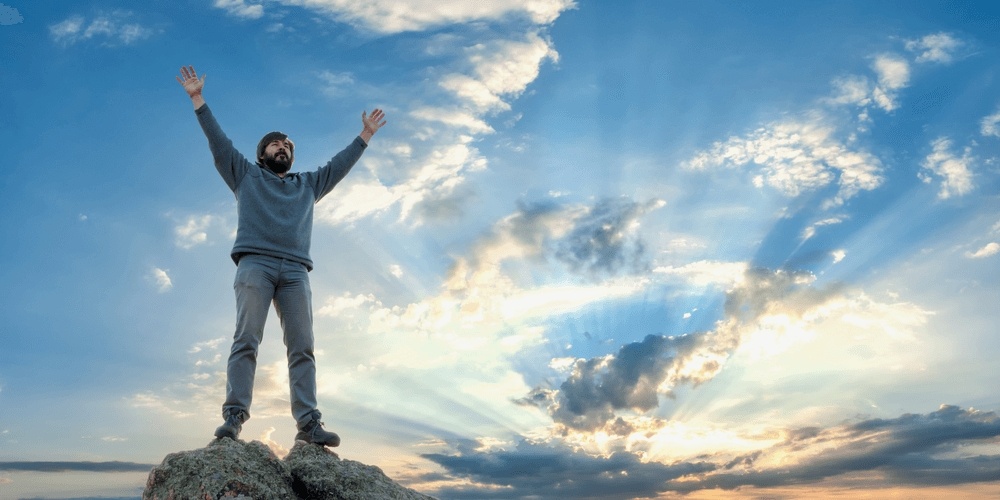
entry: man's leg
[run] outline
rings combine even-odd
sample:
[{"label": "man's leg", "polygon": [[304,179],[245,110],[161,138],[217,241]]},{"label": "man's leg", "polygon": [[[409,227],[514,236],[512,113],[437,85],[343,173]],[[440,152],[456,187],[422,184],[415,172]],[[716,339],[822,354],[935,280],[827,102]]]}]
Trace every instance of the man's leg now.
[{"label": "man's leg", "polygon": [[282,270],[275,294],[275,308],[281,321],[287,353],[291,410],[301,432],[295,438],[330,446],[338,446],[340,441],[339,436],[323,430],[319,421],[321,415],[317,408],[316,370],[315,363],[311,288],[306,267],[302,264],[287,260],[282,262]]},{"label": "man's leg", "polygon": [[[255,375],[257,354],[269,308],[274,294],[277,270],[274,259],[268,257],[255,255],[246,255],[240,259],[234,284],[237,306],[237,318],[236,329],[227,368],[227,392],[222,414],[231,428],[228,418],[231,414],[238,414],[240,424],[249,417]],[[224,425],[217,430],[216,435],[222,433],[231,437],[232,431]],[[240,432],[238,424],[234,433]]]},{"label": "man's leg", "polygon": [[309,420],[309,415],[317,408],[316,393],[316,372],[315,363],[311,289],[307,270],[303,264],[286,260],[282,264],[282,269],[274,299],[275,309],[280,319],[287,352],[291,409],[296,422],[302,423]]}]

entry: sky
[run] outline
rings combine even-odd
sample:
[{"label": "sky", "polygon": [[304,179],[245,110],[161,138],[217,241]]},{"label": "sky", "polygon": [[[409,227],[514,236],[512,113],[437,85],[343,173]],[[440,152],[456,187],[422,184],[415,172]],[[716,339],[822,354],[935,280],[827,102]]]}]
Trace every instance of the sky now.
[{"label": "sky", "polygon": [[[0,124],[7,173],[0,183],[0,498],[138,498],[149,469],[170,453],[204,447],[221,421],[226,362],[235,324],[231,249],[236,229],[236,200],[218,175],[189,100],[175,78],[187,64],[206,76],[204,96],[225,132],[246,155],[269,130],[284,130],[296,144],[295,171],[319,168],[361,132],[361,112],[382,107],[388,120],[349,175],[316,208],[311,255],[320,407],[327,427],[342,435],[339,456],[378,466],[400,483],[441,499],[595,498],[973,498],[1000,495],[1000,401],[996,389],[1000,315],[1000,8],[993,2],[736,1],[454,0],[180,0],[169,2],[1,0]],[[263,441],[281,457],[294,441],[280,326],[272,312],[260,351],[253,405],[241,437]]]}]

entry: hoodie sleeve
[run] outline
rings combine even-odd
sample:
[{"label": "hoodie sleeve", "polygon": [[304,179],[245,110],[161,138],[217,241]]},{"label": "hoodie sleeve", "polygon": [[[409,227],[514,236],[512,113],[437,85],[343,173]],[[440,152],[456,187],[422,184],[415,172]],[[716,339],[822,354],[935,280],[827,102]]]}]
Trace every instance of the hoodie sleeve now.
[{"label": "hoodie sleeve", "polygon": [[248,160],[234,148],[232,141],[225,135],[206,103],[195,111],[199,122],[208,140],[209,145],[217,170],[230,189],[235,192],[239,184],[251,166]]},{"label": "hoodie sleeve", "polygon": [[347,174],[360,158],[368,145],[360,137],[356,137],[353,142],[335,156],[324,166],[312,173],[311,180],[317,202],[332,190]]}]

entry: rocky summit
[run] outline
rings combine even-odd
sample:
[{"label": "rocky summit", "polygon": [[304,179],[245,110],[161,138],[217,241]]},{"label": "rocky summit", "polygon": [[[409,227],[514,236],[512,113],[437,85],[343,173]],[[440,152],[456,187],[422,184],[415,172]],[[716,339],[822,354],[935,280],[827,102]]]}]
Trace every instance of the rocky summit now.
[{"label": "rocky summit", "polygon": [[143,500],[222,499],[245,499],[264,500],[281,499],[376,500],[433,500],[433,498],[404,487],[391,480],[377,467],[350,460],[344,460],[324,447],[298,441],[284,459],[280,459],[265,445],[258,441],[247,442],[223,438],[211,442],[205,448],[170,454],[150,472],[143,495]]}]

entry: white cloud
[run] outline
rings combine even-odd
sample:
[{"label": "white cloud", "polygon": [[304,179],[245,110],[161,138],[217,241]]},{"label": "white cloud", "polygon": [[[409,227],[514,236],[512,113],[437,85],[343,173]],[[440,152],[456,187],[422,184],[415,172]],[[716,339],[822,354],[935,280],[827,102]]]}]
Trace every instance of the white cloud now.
[{"label": "white cloud", "polygon": [[[409,125],[417,128],[412,135],[415,142],[397,145],[386,151],[387,159],[384,163],[395,165],[407,165],[406,171],[392,176],[401,180],[388,186],[378,177],[365,178],[354,175],[342,187],[336,204],[320,203],[316,212],[318,220],[334,224],[349,223],[370,215],[398,208],[400,221],[410,220],[416,225],[422,224],[423,216],[433,214],[437,203],[444,207],[464,183],[468,174],[485,169],[488,163],[474,145],[477,137],[495,132],[485,118],[487,114],[510,109],[508,100],[518,97],[537,76],[541,65],[558,57],[548,40],[535,32],[523,35],[472,43],[463,53],[461,60],[451,63],[457,70],[445,73],[437,83],[435,93],[441,88],[449,91],[449,100],[435,106],[417,105],[408,111]],[[345,80],[344,76],[332,75],[335,80]]]},{"label": "white cloud", "polygon": [[467,133],[484,134],[489,134],[494,132],[493,128],[484,121],[476,114],[457,108],[450,109],[437,107],[424,107],[415,109],[410,112],[410,117],[420,120],[435,122],[452,127],[462,129]]},{"label": "white cloud", "polygon": [[995,242],[991,242],[974,252],[966,253],[967,257],[972,258],[983,258],[992,256],[1000,253],[1000,243]]},{"label": "white cloud", "polygon": [[209,233],[212,229],[217,232],[231,233],[234,238],[235,230],[227,227],[226,221],[223,217],[212,214],[198,214],[194,215],[188,215],[185,219],[178,221],[174,229],[175,245],[186,250],[209,242]]},{"label": "white cloud", "polygon": [[879,84],[885,88],[891,90],[895,90],[903,88],[908,84],[910,76],[910,69],[907,61],[895,55],[889,54],[876,56],[873,67],[878,77]]},{"label": "white cloud", "polygon": [[272,435],[276,430],[274,426],[264,429],[258,440],[270,448],[278,458],[283,458],[288,454],[290,450],[272,439]]},{"label": "white cloud", "polygon": [[207,241],[207,233],[205,232],[213,217],[207,214],[202,216],[192,216],[182,225],[176,226],[174,230],[176,245],[185,249],[189,249]]},{"label": "white cloud", "polygon": [[247,4],[245,0],[215,0],[214,7],[225,9],[230,14],[239,17],[250,19],[257,19],[263,16],[263,4]]},{"label": "white cloud", "polygon": [[910,76],[909,62],[895,55],[885,54],[876,57],[872,67],[876,73],[879,82],[872,91],[872,98],[877,106],[886,111],[894,111],[898,106],[896,99],[897,91],[907,86]]},{"label": "white cloud", "polygon": [[844,221],[839,218],[835,217],[833,218],[829,218],[818,221],[805,228],[803,231],[802,238],[803,241],[807,240],[811,238],[816,234],[817,228],[822,226],[838,224]]},{"label": "white cloud", "polygon": [[371,294],[358,294],[352,295],[346,292],[344,295],[328,299],[324,305],[315,312],[317,316],[339,317],[346,311],[355,310],[370,305],[369,307],[381,307],[382,304]]},{"label": "white cloud", "polygon": [[661,266],[654,269],[653,272],[678,277],[692,285],[701,287],[713,286],[725,289],[730,289],[740,285],[743,281],[749,266],[746,262],[726,262],[701,260],[678,267],[670,266]]},{"label": "white cloud", "polygon": [[835,138],[832,129],[821,124],[789,121],[760,128],[744,138],[733,137],[725,142],[716,142],[710,150],[702,152],[685,164],[686,168],[697,170],[721,167],[734,168],[753,164],[759,167],[752,183],[759,188],[767,186],[791,197],[826,186],[835,181],[841,186],[838,193],[826,203],[828,207],[839,205],[862,191],[870,191],[880,186],[883,180],[881,162],[868,152],[853,150]]},{"label": "white cloud", "polygon": [[984,117],[981,122],[981,135],[988,136],[1000,137],[1000,111],[999,111],[991,115]]},{"label": "white cloud", "polygon": [[953,196],[960,196],[968,193],[974,188],[973,181],[971,148],[967,147],[960,158],[951,153],[952,141],[942,136],[932,143],[933,150],[926,158],[922,165],[924,171],[919,174],[920,178],[926,183],[932,183],[935,177],[942,179],[938,195],[939,199],[947,199]]},{"label": "white cloud", "polygon": [[919,54],[916,59],[917,62],[925,62],[948,63],[952,61],[955,50],[962,45],[962,42],[948,34],[942,33],[927,35],[918,40],[910,40],[906,42],[906,49]]},{"label": "white cloud", "polygon": [[341,188],[336,203],[322,202],[316,206],[316,219],[333,224],[350,223],[367,216],[384,212],[394,207],[399,207],[401,221],[409,219],[418,205],[449,197],[464,182],[466,174],[484,169],[487,162],[471,144],[473,137],[465,135],[455,138],[451,144],[441,144],[440,149],[429,151],[425,157],[412,160],[418,166],[410,172],[408,178],[395,185],[385,186],[377,179],[354,181]]},{"label": "white cloud", "polygon": [[838,263],[842,261],[846,256],[847,252],[843,249],[839,249],[831,252],[831,256],[833,257],[833,262]]},{"label": "white cloud", "polygon": [[[282,4],[308,8],[328,15],[338,21],[375,32],[387,34],[409,31],[420,31],[447,25],[486,21],[499,21],[511,18],[522,18],[539,25],[551,24],[562,12],[575,6],[574,0],[493,0],[486,2],[459,0],[411,0],[403,2],[396,0],[370,0],[362,3],[349,0],[277,0]],[[216,6],[233,4],[237,9],[243,5],[243,0],[217,0]]]},{"label": "white cloud", "polygon": [[82,41],[91,40],[103,40],[103,45],[128,45],[140,40],[146,39],[156,34],[157,30],[143,26],[131,20],[133,16],[130,12],[116,11],[109,14],[97,16],[89,21],[81,15],[73,16],[56,24],[49,26],[49,32],[54,41],[66,45],[72,45]]},{"label": "white cloud", "polygon": [[355,77],[351,72],[334,73],[328,70],[324,70],[318,73],[318,77],[324,85],[323,92],[329,95],[339,95],[346,90],[355,86]]},{"label": "white cloud", "polygon": [[157,287],[159,292],[163,293],[171,290],[173,286],[172,281],[167,271],[159,268],[153,268],[150,277]]},{"label": "white cloud", "polygon": [[[629,261],[632,246],[624,243],[634,238],[638,219],[663,205],[655,200],[647,203],[598,203],[592,206],[539,207],[525,208],[498,221],[489,234],[477,241],[467,255],[456,257],[452,267],[441,283],[440,293],[409,304],[387,305],[371,294],[346,294],[328,299],[316,316],[346,319],[369,338],[386,339],[372,341],[384,346],[366,365],[378,368],[461,366],[480,367],[500,363],[508,355],[544,341],[545,329],[537,323],[543,318],[573,311],[608,299],[634,296],[649,286],[649,278],[617,263]],[[520,277],[539,267],[573,276],[552,285],[519,282]],[[597,281],[581,279],[595,267],[610,271]],[[614,238],[602,242],[601,228]],[[623,260],[610,255],[625,255]]]},{"label": "white cloud", "polygon": [[511,107],[502,99],[506,96],[518,97],[528,85],[537,78],[540,67],[546,60],[557,61],[558,55],[549,42],[537,33],[529,33],[524,40],[494,40],[475,45],[467,49],[469,62],[472,66],[471,75],[461,74],[453,74],[445,76],[440,84],[478,111],[488,111],[507,110]]},{"label": "white cloud", "polygon": [[221,337],[207,341],[200,342],[195,344],[190,348],[188,352],[192,354],[198,353],[204,350],[217,350],[221,344],[228,340],[224,337]]},{"label": "white cloud", "polygon": [[872,100],[872,84],[869,79],[862,76],[854,75],[837,78],[832,82],[836,93],[826,101],[835,104],[851,104],[859,106],[866,106],[870,104]]}]

